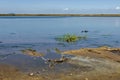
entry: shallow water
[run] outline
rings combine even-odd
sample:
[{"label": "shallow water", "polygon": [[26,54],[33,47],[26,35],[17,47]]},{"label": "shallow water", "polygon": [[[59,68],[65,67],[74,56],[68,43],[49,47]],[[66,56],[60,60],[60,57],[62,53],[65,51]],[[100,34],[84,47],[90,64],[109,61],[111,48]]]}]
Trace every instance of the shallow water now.
[{"label": "shallow water", "polygon": [[[22,54],[21,50],[28,48],[32,48],[38,51],[39,52],[45,53],[46,56],[44,57],[52,59],[59,58],[60,58],[60,54],[56,54],[55,50],[53,49],[57,48],[61,50],[80,49],[78,48],[89,47],[109,46],[112,47],[120,47],[120,36],[119,38],[120,32],[120,18],[118,17],[0,17],[0,63],[4,63],[16,66],[20,69],[24,71],[38,71],[44,69],[49,69],[48,65],[44,63],[44,61],[40,58],[36,58],[32,57]],[[81,40],[75,43],[68,44],[68,43],[61,42],[55,41],[55,39],[54,38],[61,35],[65,34],[68,33],[79,35],[83,35],[87,36],[87,39],[85,40]],[[57,65],[55,70],[58,71],[67,71],[71,69],[76,70],[74,69],[78,70],[80,68],[76,65],[74,65],[74,66],[68,63],[66,65],[65,63],[63,64]],[[80,32],[84,30],[88,30],[88,33],[82,33]]]}]

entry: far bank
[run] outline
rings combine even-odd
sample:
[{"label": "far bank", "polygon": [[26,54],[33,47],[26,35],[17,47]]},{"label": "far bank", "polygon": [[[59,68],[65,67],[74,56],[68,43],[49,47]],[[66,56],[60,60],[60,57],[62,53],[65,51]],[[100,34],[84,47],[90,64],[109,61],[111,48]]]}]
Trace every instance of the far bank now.
[{"label": "far bank", "polygon": [[120,14],[18,14],[11,13],[7,14],[0,14],[0,16],[72,16],[85,17],[120,17]]}]

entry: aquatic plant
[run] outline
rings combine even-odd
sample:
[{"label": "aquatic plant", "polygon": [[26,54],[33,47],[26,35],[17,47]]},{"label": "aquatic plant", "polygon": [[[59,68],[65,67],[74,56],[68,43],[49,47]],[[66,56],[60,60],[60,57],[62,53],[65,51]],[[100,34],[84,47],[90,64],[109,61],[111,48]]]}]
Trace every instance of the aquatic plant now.
[{"label": "aquatic plant", "polygon": [[61,52],[58,48],[54,48],[55,52],[59,54],[63,53],[62,52],[62,50]]},{"label": "aquatic plant", "polygon": [[75,42],[82,39],[86,39],[86,36],[78,36],[74,34],[64,34],[66,35],[59,36],[55,38],[56,41],[60,41],[70,43],[71,42]]},{"label": "aquatic plant", "polygon": [[36,50],[29,48],[28,49],[22,50],[20,51],[23,53],[30,56],[36,57],[40,57],[44,56],[44,54],[36,51]]}]

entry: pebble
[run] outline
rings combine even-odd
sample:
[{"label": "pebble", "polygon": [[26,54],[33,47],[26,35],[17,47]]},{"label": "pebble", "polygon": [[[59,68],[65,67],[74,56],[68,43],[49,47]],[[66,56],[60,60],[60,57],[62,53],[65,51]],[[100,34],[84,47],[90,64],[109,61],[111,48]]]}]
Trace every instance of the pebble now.
[{"label": "pebble", "polygon": [[42,72],[38,71],[37,70],[36,74],[40,74]]},{"label": "pebble", "polygon": [[84,30],[80,32],[84,33],[87,33],[89,31],[87,30]]},{"label": "pebble", "polygon": [[35,74],[33,73],[29,73],[29,76],[33,76]]},{"label": "pebble", "polygon": [[69,76],[72,76],[74,74],[70,73]]},{"label": "pebble", "polygon": [[88,80],[88,78],[85,78],[85,80]]}]

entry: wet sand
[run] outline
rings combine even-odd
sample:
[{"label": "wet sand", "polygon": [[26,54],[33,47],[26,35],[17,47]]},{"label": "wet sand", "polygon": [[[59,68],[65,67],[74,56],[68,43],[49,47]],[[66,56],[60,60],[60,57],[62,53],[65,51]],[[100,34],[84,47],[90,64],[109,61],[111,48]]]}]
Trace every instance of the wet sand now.
[{"label": "wet sand", "polygon": [[120,80],[120,49],[118,48],[101,47],[99,48],[85,48],[78,50],[72,50],[62,52],[65,54],[70,54],[75,55],[66,63],[68,63],[74,66],[79,66],[80,71],[78,70],[75,71],[74,69],[65,73],[59,72],[61,73],[52,72],[48,72],[45,74],[31,73],[23,72],[15,67],[11,65],[0,64],[0,80]]},{"label": "wet sand", "polygon": [[119,80],[120,78],[120,73],[113,73],[109,74],[111,73],[107,74],[100,74],[96,72],[97,73],[93,72],[86,72],[78,74],[79,73],[65,74],[59,74],[57,75],[53,73],[48,75],[35,75],[31,76],[27,74],[20,71],[14,67],[6,65],[0,65],[0,80]]},{"label": "wet sand", "polygon": [[69,50],[62,53],[65,54],[70,54],[78,56],[81,56],[93,58],[100,58],[112,60],[118,62],[120,62],[120,48],[112,48],[105,46],[97,48],[82,48],[78,50]]}]

